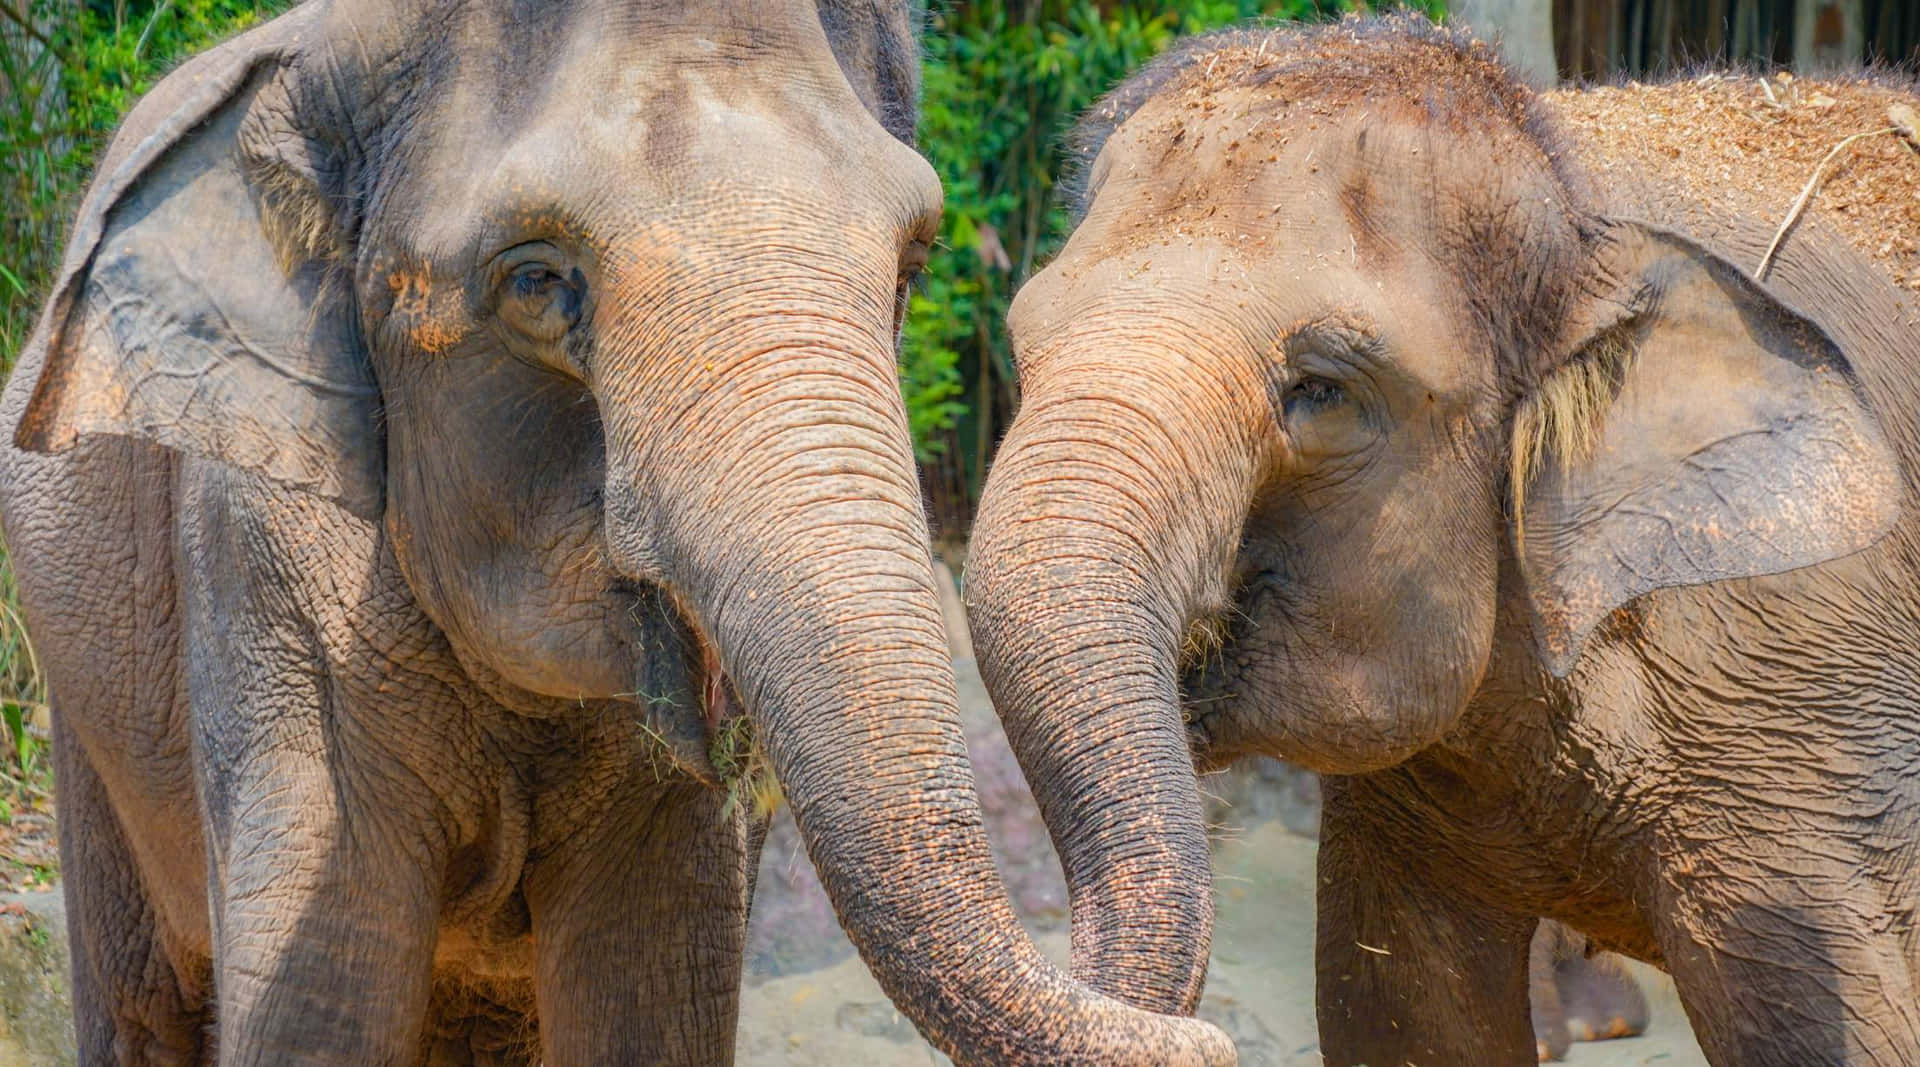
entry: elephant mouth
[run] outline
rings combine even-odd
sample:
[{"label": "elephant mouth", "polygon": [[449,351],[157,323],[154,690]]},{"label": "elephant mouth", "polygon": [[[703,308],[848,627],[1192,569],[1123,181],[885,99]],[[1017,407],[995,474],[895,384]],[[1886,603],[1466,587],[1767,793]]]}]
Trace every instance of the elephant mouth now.
[{"label": "elephant mouth", "polygon": [[1216,741],[1213,731],[1221,722],[1220,713],[1207,708],[1203,702],[1192,700],[1183,694],[1181,705],[1182,715],[1186,725],[1188,742],[1195,772],[1205,774],[1220,770],[1232,763],[1233,756],[1225,753]]},{"label": "elephant mouth", "polygon": [[696,664],[690,674],[695,679],[700,715],[709,735],[715,734],[742,714],[741,706],[732,684],[722,666],[717,648],[695,622],[688,618],[687,623],[693,634]]},{"label": "elephant mouth", "polygon": [[1223,752],[1218,739],[1234,704],[1234,696],[1228,686],[1225,664],[1232,651],[1232,635],[1221,632],[1219,619],[1212,619],[1202,624],[1215,635],[1198,644],[1191,635],[1184,643],[1179,664],[1179,705],[1195,770],[1202,774],[1221,769],[1232,761],[1233,755]]},{"label": "elephant mouth", "polygon": [[696,666],[691,676],[695,681],[701,722],[704,730],[706,760],[700,776],[706,782],[725,788],[731,796],[752,796],[757,807],[769,808],[777,802],[777,786],[773,781],[771,767],[732,679],[724,671],[717,648],[698,625],[688,616],[694,640]]},{"label": "elephant mouth", "polygon": [[628,590],[640,604],[651,601],[650,610],[636,610],[636,616],[648,618],[634,696],[645,731],[663,748],[665,757],[680,771],[715,788],[727,788],[752,765],[760,762],[749,719],[733,682],[723,667],[719,649],[687,606],[662,589]]},{"label": "elephant mouth", "polygon": [[1195,768],[1200,774],[1220,770],[1251,751],[1240,742],[1247,732],[1242,728],[1248,709],[1242,697],[1238,666],[1246,660],[1240,645],[1253,621],[1283,605],[1281,573],[1262,569],[1246,576],[1238,583],[1225,608],[1190,625],[1179,650],[1178,669],[1180,707]]}]

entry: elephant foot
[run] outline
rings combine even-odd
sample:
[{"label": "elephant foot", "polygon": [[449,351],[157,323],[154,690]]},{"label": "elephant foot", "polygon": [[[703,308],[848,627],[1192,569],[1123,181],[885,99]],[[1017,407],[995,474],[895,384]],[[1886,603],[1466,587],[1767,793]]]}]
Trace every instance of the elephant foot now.
[{"label": "elephant foot", "polygon": [[1542,922],[1536,932],[1529,950],[1528,976],[1532,1031],[1536,1039],[1536,1055],[1538,1063],[1556,1062],[1564,1058],[1571,1044],[1558,986],[1556,963],[1565,953],[1565,943],[1572,934],[1555,922]]},{"label": "elephant foot", "polygon": [[1584,935],[1553,921],[1542,922],[1534,937],[1529,956],[1529,989],[1538,1062],[1562,1061],[1572,1042],[1590,1042],[1640,1035],[1646,1028],[1649,1015],[1645,998],[1622,958],[1608,953],[1592,953]]},{"label": "elephant foot", "polygon": [[1555,978],[1561,999],[1567,1030],[1574,1041],[1588,1042],[1636,1036],[1645,1031],[1649,1019],[1645,997],[1620,957],[1606,954],[1591,956],[1577,955],[1557,961]]},{"label": "elephant foot", "polygon": [[1578,1042],[1592,1042],[1636,1036],[1642,1031],[1623,1017],[1616,1016],[1608,1021],[1604,1028],[1597,1028],[1588,1021],[1580,1018],[1568,1018],[1567,1029],[1572,1040]]}]

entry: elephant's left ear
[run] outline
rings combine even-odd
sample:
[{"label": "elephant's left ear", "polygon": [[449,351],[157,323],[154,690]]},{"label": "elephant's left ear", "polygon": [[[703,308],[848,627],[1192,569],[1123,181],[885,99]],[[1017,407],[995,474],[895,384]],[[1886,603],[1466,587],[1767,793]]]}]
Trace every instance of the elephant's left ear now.
[{"label": "elephant's left ear", "polygon": [[1597,244],[1596,281],[1569,330],[1565,357],[1516,411],[1513,438],[1513,528],[1543,661],[1558,677],[1569,673],[1591,631],[1612,611],[1651,590],[1778,573],[1834,559],[1871,546],[1900,516],[1905,490],[1900,468],[1845,355],[1817,325],[1786,307],[1731,264],[1678,235],[1632,222],[1612,223]]},{"label": "elephant's left ear", "polygon": [[296,65],[320,33],[325,5],[311,2],[196,58],[167,77],[137,105],[113,143],[79,212],[63,268],[22,366],[40,368],[34,391],[12,435],[17,448],[59,452],[87,434],[130,436],[249,469],[341,503],[364,518],[378,514],[383,498],[384,443],[379,428],[379,391],[362,345],[351,284],[341,268],[340,196],[326,195],[337,170],[323,146],[302,135],[290,117],[288,86]]}]

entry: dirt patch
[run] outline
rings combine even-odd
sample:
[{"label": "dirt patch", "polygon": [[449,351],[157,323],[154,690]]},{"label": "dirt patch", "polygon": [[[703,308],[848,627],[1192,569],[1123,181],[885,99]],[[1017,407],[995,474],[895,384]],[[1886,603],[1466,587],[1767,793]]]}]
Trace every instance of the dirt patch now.
[{"label": "dirt patch", "polygon": [[[1318,781],[1311,773],[1266,760],[1248,760],[1204,782],[1213,837],[1217,923],[1201,1015],[1232,1036],[1244,1067],[1317,1067],[1321,1062],[1314,1003],[1315,879],[1319,806]],[[763,856],[751,931],[737,1055],[742,1067],[935,1067],[950,1062],[926,1044],[883,994],[842,933],[785,813]],[[1044,954],[1064,968],[1069,958],[1065,887],[1057,859],[971,659],[955,661],[962,716],[996,858],[1019,914]],[[1632,965],[1651,1008],[1649,1032],[1640,1038],[1575,1045],[1566,1062],[1579,1067],[1701,1067],[1705,1064],[1668,978],[1655,970]]]},{"label": "dirt patch", "polygon": [[1570,135],[1568,149],[1597,182],[1679,179],[1712,210],[1783,222],[1825,157],[1852,134],[1874,133],[1848,144],[1830,161],[1805,213],[1808,219],[1821,219],[1882,265],[1904,287],[1920,293],[1920,148],[1897,133],[1876,133],[1898,124],[1899,108],[1920,108],[1913,85],[1871,80],[1816,80],[1783,73],[1766,78],[1718,73],[1660,85],[1633,84],[1547,93],[1543,99]]},{"label": "dirt patch", "polygon": [[[1314,1008],[1314,913],[1315,843],[1272,819],[1237,828],[1217,842],[1215,855],[1218,922],[1206,993],[1198,1014],[1224,1028],[1235,1041],[1244,1067],[1317,1067],[1321,1062]],[[750,981],[743,999],[738,1055],[742,1067],[843,1067],[920,1067],[950,1062],[925,1044],[886,999],[868,972],[849,952],[835,964]],[[1667,976],[1635,963],[1632,970],[1648,996],[1651,1022],[1648,1032],[1639,1038],[1575,1045],[1565,1062],[1576,1067],[1703,1067],[1705,1063]],[[1035,931],[1044,954],[1064,965],[1068,951],[1065,931]]]}]

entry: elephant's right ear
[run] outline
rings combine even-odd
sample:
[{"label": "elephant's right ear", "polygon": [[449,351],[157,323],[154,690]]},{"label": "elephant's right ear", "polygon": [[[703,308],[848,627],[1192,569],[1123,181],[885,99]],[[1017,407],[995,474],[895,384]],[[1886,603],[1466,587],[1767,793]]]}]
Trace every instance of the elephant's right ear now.
[{"label": "elephant's right ear", "polygon": [[1513,422],[1514,539],[1534,614],[1536,642],[1544,664],[1559,677],[1571,670],[1588,635],[1615,609],[1652,590],[1776,574],[1840,558],[1873,545],[1900,520],[1907,496],[1903,471],[1845,353],[1815,322],[1786,306],[1731,263],[1681,235],[1638,223],[1614,220],[1596,240],[1594,291],[1566,325],[1568,357],[1522,402]]},{"label": "elephant's right ear", "polygon": [[383,451],[377,386],[360,340],[352,290],[341,263],[342,231],[325,183],[339,180],[321,145],[296,131],[288,86],[302,46],[316,34],[318,4],[310,4],[197,58],[166,79],[136,107],[110,149],[79,213],[66,259],[37,332],[42,357],[39,379],[13,437],[18,448],[46,452],[67,448],[83,434],[128,435],[240,466],[338,501],[363,517],[378,515],[382,500]]}]

